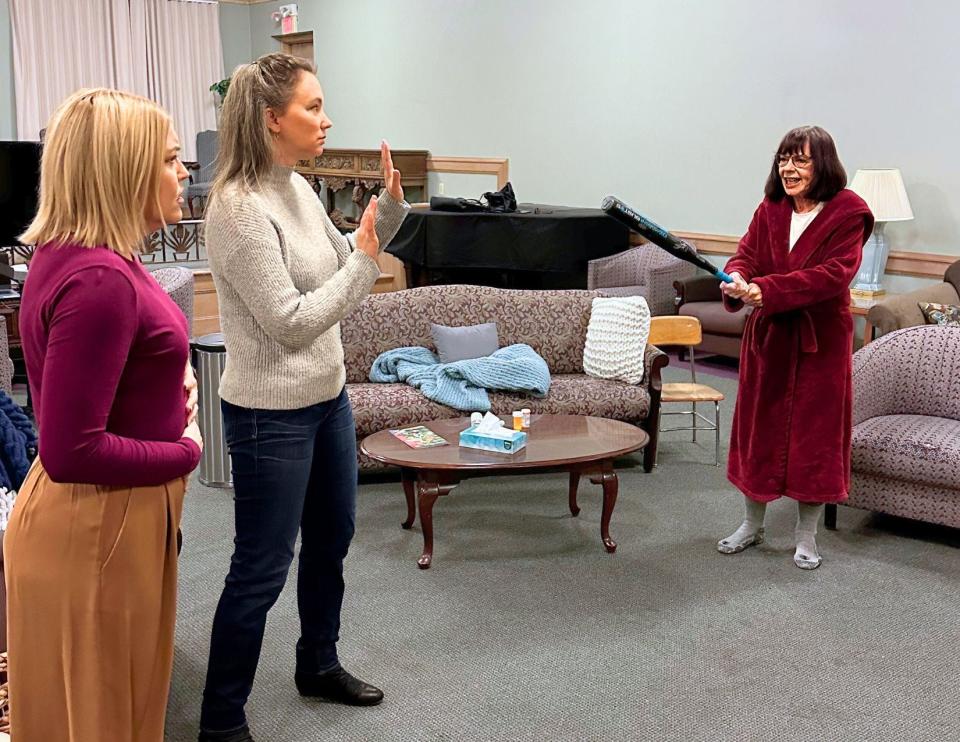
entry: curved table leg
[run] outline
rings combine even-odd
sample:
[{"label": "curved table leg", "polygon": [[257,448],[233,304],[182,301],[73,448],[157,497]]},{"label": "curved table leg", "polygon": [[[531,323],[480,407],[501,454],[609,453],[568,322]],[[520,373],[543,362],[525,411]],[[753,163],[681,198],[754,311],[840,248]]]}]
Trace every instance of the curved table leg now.
[{"label": "curved table leg", "polygon": [[576,471],[571,471],[569,474],[569,508],[572,516],[576,517],[579,513],[580,509],[577,503],[577,493],[580,476],[580,473]]},{"label": "curved table leg", "polygon": [[415,521],[416,513],[415,485],[416,479],[414,473],[410,470],[402,468],[401,473],[407,508],[407,515],[406,520],[401,523],[402,528],[406,529],[410,529]]},{"label": "curved table leg", "polygon": [[424,481],[419,478],[417,482],[418,496],[418,505],[424,544],[422,554],[418,561],[419,568],[427,569],[432,565],[433,551],[433,520],[432,515],[434,503],[442,495],[446,495],[457,486],[457,482],[449,483],[440,483],[432,481]]},{"label": "curved table leg", "polygon": [[612,553],[616,551],[617,545],[609,533],[609,525],[618,494],[618,478],[611,464],[592,480],[594,483],[601,484],[603,491],[603,501],[601,521],[601,537],[607,552]]}]

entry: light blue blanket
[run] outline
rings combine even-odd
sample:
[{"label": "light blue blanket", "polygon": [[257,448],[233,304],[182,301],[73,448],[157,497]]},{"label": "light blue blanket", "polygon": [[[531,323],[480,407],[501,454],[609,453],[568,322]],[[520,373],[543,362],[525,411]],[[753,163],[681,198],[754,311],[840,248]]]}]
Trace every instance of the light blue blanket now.
[{"label": "light blue blanket", "polygon": [[546,396],[550,385],[550,375],[546,362],[527,344],[516,344],[499,349],[489,356],[442,364],[429,349],[422,347],[404,347],[384,352],[375,359],[369,377],[372,382],[389,383],[405,382],[418,389],[430,400],[464,411],[489,411],[490,405],[487,390],[526,392],[536,397]]}]

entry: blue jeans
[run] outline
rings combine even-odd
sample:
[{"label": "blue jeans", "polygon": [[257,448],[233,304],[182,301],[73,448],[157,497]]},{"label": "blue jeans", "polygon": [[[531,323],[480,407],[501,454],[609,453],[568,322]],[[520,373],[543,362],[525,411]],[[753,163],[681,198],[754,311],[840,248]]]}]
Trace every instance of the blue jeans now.
[{"label": "blue jeans", "polygon": [[234,729],[246,723],[244,707],[252,687],[262,644],[266,615],[281,593],[293,558],[298,529],[302,538],[297,589],[301,634],[297,646],[297,670],[317,673],[338,665],[336,648],[344,589],[343,562],[354,532],[357,473],[355,427],[349,400],[344,389],[335,399],[298,410],[247,409],[222,401],[225,434],[232,462],[235,497],[235,548],[213,624],[208,670],[201,713],[201,727],[208,730]]}]

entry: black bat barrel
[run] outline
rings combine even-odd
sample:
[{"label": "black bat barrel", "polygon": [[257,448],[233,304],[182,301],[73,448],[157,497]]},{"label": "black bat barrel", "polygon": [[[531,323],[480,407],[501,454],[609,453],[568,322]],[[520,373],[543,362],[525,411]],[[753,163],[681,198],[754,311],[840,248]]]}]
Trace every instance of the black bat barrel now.
[{"label": "black bat barrel", "polygon": [[651,242],[678,258],[693,264],[726,282],[732,282],[732,278],[695,252],[690,245],[645,217],[615,196],[610,195],[604,198],[601,205],[601,209],[610,216],[616,219]]}]

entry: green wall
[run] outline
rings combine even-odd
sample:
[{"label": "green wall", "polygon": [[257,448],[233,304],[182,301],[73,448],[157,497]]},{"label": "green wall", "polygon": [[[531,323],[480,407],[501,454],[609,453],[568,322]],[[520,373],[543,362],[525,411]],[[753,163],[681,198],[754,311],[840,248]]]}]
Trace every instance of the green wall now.
[{"label": "green wall", "polygon": [[[890,225],[887,232],[894,249],[960,254],[960,171],[950,158],[960,109],[956,78],[960,57],[954,29],[960,25],[960,5],[921,0],[910,4],[866,4],[859,0],[808,0],[800,14],[795,6],[758,0],[716,3],[675,0],[599,0],[589,3],[566,0],[420,0],[411,4],[378,0],[300,0],[299,28],[314,31],[315,56],[333,122],[331,147],[375,147],[383,136],[396,148],[425,148],[439,155],[510,157],[510,177],[521,200],[593,206],[613,192],[671,229],[741,234],[761,196],[771,154],[784,132],[793,126],[816,122],[833,133],[850,176],[858,167],[901,167],[914,210],[915,221]],[[252,57],[278,48],[270,15],[281,3],[248,5]]]},{"label": "green wall", "polygon": [[219,20],[225,72],[228,77],[236,66],[251,61],[251,30],[250,26],[251,12],[251,6],[226,3],[219,3]]}]

